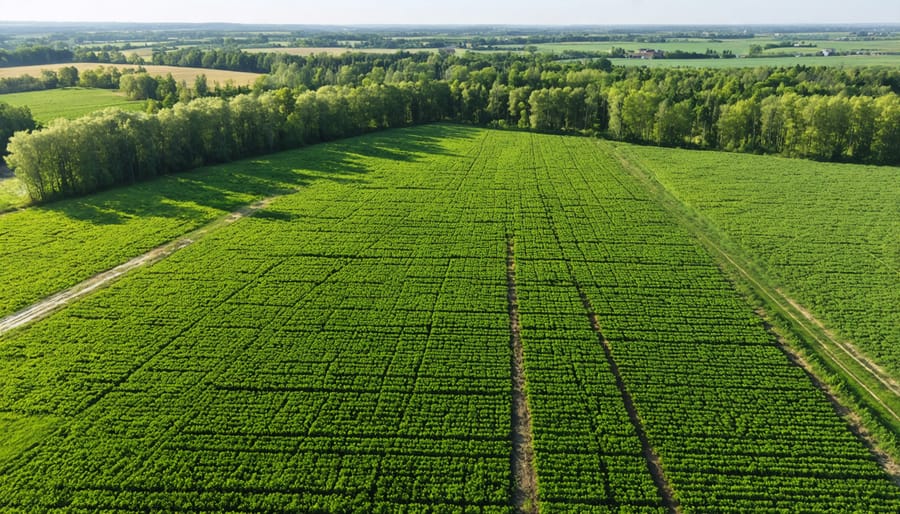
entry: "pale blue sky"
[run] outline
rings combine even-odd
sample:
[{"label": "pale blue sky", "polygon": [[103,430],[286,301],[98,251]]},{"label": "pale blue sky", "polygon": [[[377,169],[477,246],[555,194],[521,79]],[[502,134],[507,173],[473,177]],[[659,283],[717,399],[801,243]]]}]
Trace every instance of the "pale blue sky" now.
[{"label": "pale blue sky", "polygon": [[432,0],[248,0],[155,0],[151,2],[131,2],[120,0],[93,0],[86,2],[67,0],[0,0],[0,21],[215,22],[311,24],[583,24],[597,25],[618,24],[720,24],[835,23],[900,23],[900,0],[672,0],[449,0],[444,2]]}]

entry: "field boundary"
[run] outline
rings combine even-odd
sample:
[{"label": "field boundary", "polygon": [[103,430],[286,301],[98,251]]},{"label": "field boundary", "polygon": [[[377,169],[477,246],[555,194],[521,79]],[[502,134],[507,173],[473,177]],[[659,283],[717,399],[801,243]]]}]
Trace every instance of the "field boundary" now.
[{"label": "field boundary", "polygon": [[660,456],[654,449],[651,444],[638,414],[632,397],[625,385],[620,371],[613,355],[610,342],[604,337],[597,315],[587,295],[583,290],[580,284],[576,281],[575,285],[593,330],[601,344],[606,359],[614,378],[630,421],[634,428],[641,445],[642,455],[663,502],[664,507],[669,514],[677,514],[681,512],[680,504],[675,496],[674,491],[663,469]]},{"label": "field boundary", "polygon": [[[843,404],[832,389],[816,375],[813,366],[801,355],[794,350],[777,328],[764,320],[765,329],[776,339],[776,345],[787,357],[793,364],[801,368],[814,385],[818,389],[824,394],[834,410],[840,417],[846,420],[849,428],[863,443],[879,464],[890,476],[895,485],[900,486],[900,464],[893,457],[878,446],[877,441],[865,426],[859,415]],[[768,316],[764,309],[760,308],[756,313],[765,320]]]},{"label": "field boundary", "polygon": [[511,457],[512,485],[512,501],[516,512],[530,514],[539,513],[539,504],[537,484],[537,475],[534,463],[534,454],[531,411],[528,403],[526,379],[524,365],[524,354],[518,310],[518,300],[516,282],[515,239],[508,234],[506,264],[509,318],[510,324],[511,368],[512,390],[511,429],[512,451]]},{"label": "field boundary", "polygon": [[[750,290],[743,295],[757,296],[751,303],[756,307],[770,306],[766,311],[777,316],[787,329],[800,339],[800,344],[815,356],[827,370],[824,374],[837,374],[838,389],[846,386],[850,389],[849,398],[840,399],[842,408],[852,413],[847,404],[857,404],[857,408],[871,411],[875,419],[870,421],[890,434],[900,423],[900,414],[886,402],[884,398],[898,398],[898,386],[893,378],[880,376],[880,368],[866,358],[848,342],[836,343],[836,338],[818,319],[808,319],[803,313],[805,309],[780,290],[769,286],[763,274],[752,268],[752,262],[745,262],[746,257],[739,256],[717,243],[714,231],[700,214],[692,211],[678,200],[648,172],[613,145],[612,151],[625,171],[638,179],[670,214],[674,215],[686,229],[690,231],[726,272]],[[828,383],[809,367],[806,371],[821,383]],[[792,344],[785,347],[793,354],[797,354],[797,348]],[[847,422],[852,423],[848,416],[843,417]],[[884,451],[885,447],[878,447],[876,451]],[[839,415],[844,410],[838,409]],[[834,394],[836,400],[840,397]]]},{"label": "field boundary", "polygon": [[[724,259],[746,280],[750,282],[759,293],[763,295],[776,307],[817,343],[820,349],[831,362],[840,368],[845,375],[851,378],[864,390],[888,413],[897,421],[900,422],[900,415],[896,412],[854,372],[848,368],[828,346],[824,340],[819,336],[805,323],[794,310],[805,311],[802,307],[779,290],[770,291],[766,286],[756,279],[728,253],[704,235],[698,233],[697,236],[707,247],[712,249]],[[897,392],[891,384],[876,373],[873,365],[859,358],[847,348],[848,344],[836,344],[835,340],[830,338],[845,354],[858,363],[878,382],[891,393],[897,395]],[[785,301],[788,305],[783,304],[778,297]],[[824,326],[818,325],[828,334]]]},{"label": "field boundary", "polygon": [[139,268],[161,261],[177,251],[190,245],[212,232],[268,206],[277,196],[272,196],[256,202],[224,216],[175,240],[155,248],[109,270],[100,273],[76,285],[52,295],[15,313],[0,319],[0,336],[13,330],[27,325],[44,318],[77,300],[113,283],[127,274]]}]

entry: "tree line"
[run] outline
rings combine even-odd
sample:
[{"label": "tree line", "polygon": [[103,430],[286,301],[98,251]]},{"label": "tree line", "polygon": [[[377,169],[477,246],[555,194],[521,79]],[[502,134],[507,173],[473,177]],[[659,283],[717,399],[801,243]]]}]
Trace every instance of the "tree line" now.
[{"label": "tree line", "polygon": [[71,62],[74,56],[74,52],[65,48],[56,48],[48,46],[37,45],[35,46],[24,46],[9,50],[0,48],[0,67],[24,66],[48,64]]},{"label": "tree line", "polygon": [[[134,98],[149,98],[148,114],[100,114],[71,122],[58,122],[43,130],[14,137],[9,160],[24,178],[35,201],[43,201],[202,165],[356,134],[375,129],[442,120],[491,126],[595,135],[658,145],[773,154],[822,160],[900,165],[900,71],[886,68],[845,69],[803,66],[723,70],[613,67],[601,60],[557,62],[542,54],[398,54],[386,55],[359,54],[273,57],[272,72],[261,77],[250,91],[231,90],[221,98],[184,103],[203,94],[204,84],[195,84],[192,94],[181,94],[171,78],[153,77],[141,72],[119,76],[118,87]],[[134,137],[133,131],[146,126],[151,134],[181,134],[179,141],[196,141],[189,148],[173,151],[163,136]],[[213,152],[205,139],[212,129],[205,122],[224,127],[219,150]],[[264,124],[234,123],[248,112],[266,112]],[[270,145],[246,144],[257,137],[234,127],[261,129]],[[123,153],[127,157],[111,159],[100,147]],[[201,56],[224,54],[197,50]]]},{"label": "tree line", "polygon": [[33,130],[37,126],[28,107],[17,107],[1,102],[0,103],[0,159],[7,154],[7,142],[16,132]]}]

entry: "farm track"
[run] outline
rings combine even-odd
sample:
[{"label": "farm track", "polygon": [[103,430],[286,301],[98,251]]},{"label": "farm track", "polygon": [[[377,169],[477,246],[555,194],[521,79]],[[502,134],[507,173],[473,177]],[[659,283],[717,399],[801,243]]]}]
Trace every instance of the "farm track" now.
[{"label": "farm track", "polygon": [[[698,234],[698,238],[708,247],[714,249],[719,255],[730,263],[744,278],[755,286],[763,295],[783,312],[813,340],[832,363],[839,367],[845,375],[850,378],[870,395],[882,409],[893,417],[895,421],[900,421],[900,415],[895,411],[855,373],[847,367],[829,347],[827,343],[801,320],[799,315],[795,314],[794,309],[804,312],[802,308],[794,301],[779,291],[772,292],[757,280],[743,267],[738,264],[732,256],[705,236]],[[829,337],[832,343],[836,346],[845,354],[862,366],[874,380],[896,396],[897,392],[889,380],[877,373],[875,365],[866,360],[856,356],[858,352],[848,344],[839,344]],[[789,304],[793,309],[789,308],[783,302]]]},{"label": "farm track", "polygon": [[818,319],[808,310],[794,300],[779,289],[774,290],[779,295],[794,309],[810,322],[821,330],[821,331],[834,345],[838,347],[846,353],[861,366],[878,378],[881,383],[894,394],[900,397],[900,385],[879,366],[866,358],[852,345],[844,342],[838,338]]},{"label": "farm track", "polygon": [[527,391],[524,364],[524,355],[518,311],[518,299],[516,285],[515,240],[511,235],[507,240],[507,278],[510,331],[512,391],[511,429],[512,441],[511,468],[513,480],[512,500],[516,512],[530,514],[539,512],[536,471],[534,464],[534,452],[531,414],[527,399]]},{"label": "farm track", "polygon": [[[803,369],[809,379],[826,397],[837,414],[847,421],[849,429],[866,447],[872,454],[878,463],[890,476],[895,485],[900,486],[900,463],[896,462],[891,456],[879,448],[877,442],[862,422],[859,416],[843,404],[827,384],[821,381],[816,375],[811,365],[800,355],[791,348],[774,326],[764,321],[765,329],[775,338],[777,346],[793,364]],[[757,313],[761,318],[766,319],[768,314],[762,309],[758,309]]]},{"label": "farm track", "polygon": [[[666,199],[660,198],[661,203],[666,206],[669,212],[681,219],[682,223],[689,227],[701,243],[731,267],[759,292],[766,300],[771,302],[815,342],[823,357],[841,370],[844,375],[867,393],[882,410],[893,418],[895,422],[900,422],[900,415],[888,405],[880,395],[852,370],[847,367],[832,348],[836,348],[842,353],[857,363],[869,376],[889,393],[900,398],[900,388],[895,380],[883,373],[881,368],[866,358],[852,345],[845,341],[840,341],[829,332],[826,327],[795,301],[777,289],[773,290],[757,280],[749,270],[737,262],[736,258],[707,236],[700,227],[683,213],[675,212],[672,202],[678,201],[668,196]],[[669,194],[665,187],[654,180],[637,164],[632,162],[620,153],[616,152],[616,156],[623,167],[630,172],[651,190],[655,191],[658,197]],[[824,334],[820,335],[809,326],[810,322]]]},{"label": "farm track", "polygon": [[229,214],[166,244],[153,249],[120,265],[92,277],[68,289],[57,293],[0,320],[0,335],[42,319],[77,300],[113,283],[125,275],[136,269],[161,261],[181,249],[188,246],[217,229],[231,224],[240,219],[268,206],[277,196],[273,196],[259,201]]},{"label": "farm track", "polygon": [[629,418],[635,430],[641,445],[642,455],[646,461],[648,469],[662,499],[664,507],[669,514],[677,514],[681,512],[680,505],[674,494],[674,491],[664,472],[660,458],[650,443],[642,422],[638,414],[632,397],[625,385],[620,371],[612,353],[612,349],[610,344],[603,334],[600,324],[589,298],[583,290],[580,284],[576,282],[576,287],[592,327],[600,342],[606,359],[613,375]]}]

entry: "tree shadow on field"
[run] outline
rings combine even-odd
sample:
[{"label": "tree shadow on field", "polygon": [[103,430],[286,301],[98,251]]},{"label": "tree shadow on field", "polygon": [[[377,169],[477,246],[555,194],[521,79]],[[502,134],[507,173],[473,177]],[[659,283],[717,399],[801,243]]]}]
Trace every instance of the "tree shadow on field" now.
[{"label": "tree shadow on field", "polygon": [[270,221],[289,222],[293,221],[299,217],[297,214],[278,210],[275,210],[271,209],[260,210],[252,214],[254,218]]},{"label": "tree shadow on field", "polygon": [[210,217],[209,207],[225,213],[232,212],[259,199],[298,190],[315,182],[324,180],[349,185],[366,182],[365,175],[375,170],[384,171],[391,161],[404,162],[424,161],[431,155],[458,155],[448,150],[448,141],[475,139],[479,129],[460,125],[436,124],[417,127],[385,131],[219,165],[209,166],[129,186],[116,188],[79,198],[56,201],[36,208],[63,214],[71,219],[102,225],[122,224],[133,218],[156,217],[193,219]]}]

